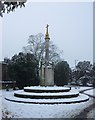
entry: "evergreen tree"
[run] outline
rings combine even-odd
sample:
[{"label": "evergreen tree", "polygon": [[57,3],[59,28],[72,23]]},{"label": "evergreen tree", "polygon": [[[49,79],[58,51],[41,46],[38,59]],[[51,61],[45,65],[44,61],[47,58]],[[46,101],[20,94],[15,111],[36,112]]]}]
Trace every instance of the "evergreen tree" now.
[{"label": "evergreen tree", "polygon": [[13,56],[8,65],[8,70],[10,78],[16,81],[18,87],[21,88],[25,87],[26,86],[35,85],[39,85],[39,71],[38,73],[39,67],[38,62],[34,56],[33,54],[28,54],[30,53],[25,54],[21,52],[17,55],[17,54]]},{"label": "evergreen tree", "polygon": [[66,61],[62,61],[56,64],[58,65],[55,66],[54,73],[54,80],[56,85],[61,86],[68,84],[68,83],[71,78],[71,70],[68,63]]}]

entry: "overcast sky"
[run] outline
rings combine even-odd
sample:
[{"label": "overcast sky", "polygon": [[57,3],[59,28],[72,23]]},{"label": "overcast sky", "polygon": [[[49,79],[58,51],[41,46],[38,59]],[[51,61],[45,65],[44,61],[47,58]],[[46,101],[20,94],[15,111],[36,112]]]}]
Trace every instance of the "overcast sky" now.
[{"label": "overcast sky", "polygon": [[77,3],[71,2],[73,3],[67,2],[69,3],[59,2],[48,3],[38,2],[34,3],[30,2],[28,3],[27,3],[25,8],[19,9],[18,9],[14,12],[9,13],[11,14],[4,14],[3,21],[3,30],[2,57],[11,57],[16,53],[22,51],[22,47],[27,45],[27,40],[29,36],[30,35],[40,33],[45,33],[45,27],[48,22],[49,26],[50,40],[61,50],[63,50],[63,59],[67,61],[72,68],[75,64],[75,60],[81,61],[88,60],[92,62],[93,58],[93,3],[89,2],[83,2]]}]

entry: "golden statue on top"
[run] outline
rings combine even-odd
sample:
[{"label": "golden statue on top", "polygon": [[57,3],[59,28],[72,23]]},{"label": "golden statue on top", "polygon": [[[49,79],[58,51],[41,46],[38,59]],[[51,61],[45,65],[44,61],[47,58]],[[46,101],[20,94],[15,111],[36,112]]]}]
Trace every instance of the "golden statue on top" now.
[{"label": "golden statue on top", "polygon": [[49,36],[48,29],[49,25],[47,23],[46,30],[45,39],[50,39]]}]

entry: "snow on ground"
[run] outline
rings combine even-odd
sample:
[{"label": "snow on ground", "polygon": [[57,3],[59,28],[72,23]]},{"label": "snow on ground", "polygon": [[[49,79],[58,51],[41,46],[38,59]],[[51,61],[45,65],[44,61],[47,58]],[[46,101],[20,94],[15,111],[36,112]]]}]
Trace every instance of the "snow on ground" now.
[{"label": "snow on ground", "polygon": [[[2,109],[2,92],[0,92],[0,106]],[[2,114],[2,110],[0,108],[0,120],[1,120]]]},{"label": "snow on ground", "polygon": [[75,87],[71,87],[78,90],[79,92],[85,90],[92,89],[94,87],[86,87],[82,86],[84,87],[77,86]]},{"label": "snow on ground", "polygon": [[28,87],[24,87],[24,89],[28,89],[37,90],[69,90],[71,88],[65,87],[61,87],[55,86],[51,87],[47,86],[46,87],[40,86],[32,86]]},{"label": "snow on ground", "polygon": [[43,105],[37,104],[29,104],[19,103],[7,101],[5,101],[5,103],[3,105],[4,108],[2,109],[6,108],[11,115],[18,118],[69,118],[73,117],[78,114],[81,110],[87,107],[90,103],[88,102],[84,103],[68,104],[61,104],[49,105],[45,104],[47,105],[41,104]]},{"label": "snow on ground", "polygon": [[[6,112],[8,117],[21,118],[72,118],[78,114],[85,108],[94,102],[93,101],[91,98],[89,101],[80,103],[70,104],[56,104],[52,105],[44,104],[32,104],[18,103],[5,100],[4,98],[6,95],[7,94],[13,91],[7,91],[3,90],[2,105],[3,105],[2,108],[4,115]],[[0,92],[1,94],[1,90]]]},{"label": "snow on ground", "polygon": [[95,89],[91,89],[93,90],[88,90],[83,93],[85,93],[92,96],[95,96]]},{"label": "snow on ground", "polygon": [[87,95],[81,94],[77,97],[73,97],[66,99],[68,98],[64,98],[58,99],[60,98],[54,99],[37,99],[23,98],[15,97],[14,94],[14,92],[10,92],[10,94],[9,92],[7,96],[6,94],[6,99],[16,101],[22,101],[22,103],[25,102],[29,103],[33,102],[40,103],[59,103],[57,102],[65,103],[76,102],[81,101],[84,100],[82,101],[89,99],[89,97]]},{"label": "snow on ground", "polygon": [[[93,108],[87,115],[88,118],[95,118],[95,108]],[[93,89],[91,90],[85,91],[84,93],[95,97],[95,89]],[[95,104],[95,99],[93,101]]]}]

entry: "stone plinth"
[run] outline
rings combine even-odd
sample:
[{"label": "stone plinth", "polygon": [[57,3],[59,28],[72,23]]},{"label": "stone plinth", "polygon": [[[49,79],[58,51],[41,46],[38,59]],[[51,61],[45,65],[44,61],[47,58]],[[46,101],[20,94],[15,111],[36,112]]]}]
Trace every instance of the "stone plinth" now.
[{"label": "stone plinth", "polygon": [[51,67],[47,67],[45,73],[46,71],[45,76],[45,86],[54,86],[54,71]]},{"label": "stone plinth", "polygon": [[52,67],[46,67],[46,69],[44,65],[40,71],[40,77],[41,75],[40,81],[40,85],[43,86],[54,86],[54,71]]}]

